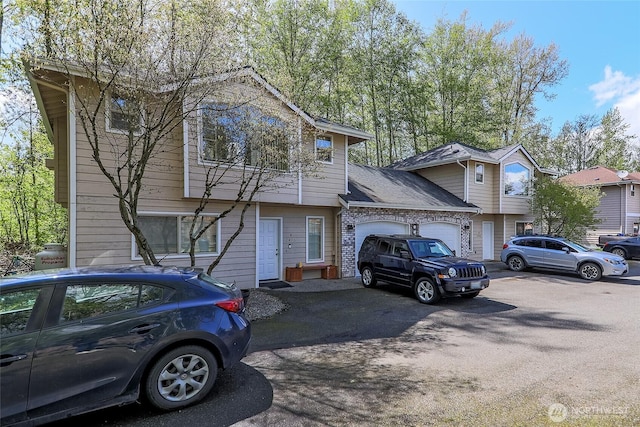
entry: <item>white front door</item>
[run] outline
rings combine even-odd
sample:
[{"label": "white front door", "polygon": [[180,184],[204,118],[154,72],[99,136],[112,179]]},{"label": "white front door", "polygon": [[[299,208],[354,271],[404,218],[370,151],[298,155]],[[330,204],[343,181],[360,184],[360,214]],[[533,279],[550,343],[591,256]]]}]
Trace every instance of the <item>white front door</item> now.
[{"label": "white front door", "polygon": [[259,280],[266,280],[279,279],[280,251],[280,219],[261,219],[259,226],[259,247],[258,262],[259,266],[258,277]]},{"label": "white front door", "polygon": [[483,260],[495,260],[494,249],[494,223],[490,221],[483,221],[482,224]]}]

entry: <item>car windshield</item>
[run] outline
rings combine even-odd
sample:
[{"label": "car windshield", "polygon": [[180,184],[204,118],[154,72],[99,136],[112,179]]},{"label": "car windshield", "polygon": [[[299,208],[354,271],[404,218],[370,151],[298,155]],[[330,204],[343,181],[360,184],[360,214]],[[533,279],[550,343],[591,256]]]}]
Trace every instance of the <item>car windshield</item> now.
[{"label": "car windshield", "polygon": [[414,241],[409,241],[409,244],[413,253],[416,258],[423,258],[438,257],[453,256],[453,252],[442,242],[438,240],[416,240]]},{"label": "car windshield", "polygon": [[569,247],[577,251],[578,252],[590,252],[591,250],[575,242],[567,240],[565,240],[561,241]]}]

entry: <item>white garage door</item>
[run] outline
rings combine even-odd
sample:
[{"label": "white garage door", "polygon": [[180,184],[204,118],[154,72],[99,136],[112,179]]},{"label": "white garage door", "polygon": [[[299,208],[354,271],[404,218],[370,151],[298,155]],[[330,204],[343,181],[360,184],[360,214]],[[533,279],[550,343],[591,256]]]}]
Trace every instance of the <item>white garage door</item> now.
[{"label": "white garage door", "polygon": [[437,238],[443,241],[450,249],[455,250],[457,255],[461,256],[461,231],[459,225],[447,223],[430,222],[428,223],[424,223],[420,225],[420,234],[424,237],[428,237]]},{"label": "white garage door", "polygon": [[379,221],[375,222],[372,222],[357,224],[355,228],[356,259],[355,273],[357,278],[361,275],[357,269],[358,253],[360,248],[365,238],[370,234],[409,234],[409,225],[407,224],[384,221]]}]

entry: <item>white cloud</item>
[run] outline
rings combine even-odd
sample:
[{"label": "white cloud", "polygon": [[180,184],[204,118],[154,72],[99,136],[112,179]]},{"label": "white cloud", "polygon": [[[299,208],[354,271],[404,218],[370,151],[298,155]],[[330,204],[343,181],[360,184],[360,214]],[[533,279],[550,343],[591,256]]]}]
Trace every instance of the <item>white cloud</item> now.
[{"label": "white cloud", "polygon": [[636,135],[640,137],[640,75],[634,78],[627,76],[622,72],[612,70],[611,66],[607,65],[604,70],[604,80],[589,86],[589,90],[593,92],[597,107],[599,107],[611,102],[612,106],[617,108],[624,119],[625,123],[629,125],[628,134]]}]

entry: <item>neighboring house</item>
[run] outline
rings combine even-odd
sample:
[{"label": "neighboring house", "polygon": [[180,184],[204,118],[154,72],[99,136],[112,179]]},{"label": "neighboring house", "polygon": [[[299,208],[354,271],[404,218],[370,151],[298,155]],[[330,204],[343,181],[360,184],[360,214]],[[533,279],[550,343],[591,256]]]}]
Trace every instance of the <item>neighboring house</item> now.
[{"label": "neighboring house", "polygon": [[[278,107],[262,113],[296,124],[299,147],[314,153],[319,168],[316,174],[306,175],[299,172],[284,153],[274,160],[274,168],[282,168],[282,178],[277,189],[259,193],[246,214],[244,229],[213,272],[221,280],[236,282],[240,288],[256,288],[261,280],[284,279],[285,268],[300,263],[307,265],[340,265],[342,254],[340,214],[342,209],[338,195],[348,192],[348,146],[372,138],[370,134],[351,127],[312,117],[288,101],[250,67],[215,80],[229,83],[228,93],[249,95],[249,99],[268,98]],[[68,75],[64,70],[44,64],[26,70],[49,136],[54,148],[54,158],[46,162],[55,173],[55,200],[69,210],[68,265],[73,266],[142,263],[133,237],[122,221],[112,187],[96,165],[79,118],[79,101],[87,102],[83,95],[92,91],[96,84],[81,74]],[[146,185],[140,195],[138,210],[143,229],[150,230],[147,236],[162,264],[189,265],[189,258],[185,251],[185,230],[202,194],[206,165],[222,161],[231,148],[221,146],[219,140],[210,136],[212,129],[229,140],[238,137],[231,128],[234,118],[208,123],[207,107],[229,101],[224,92],[218,99],[203,100],[202,115],[190,115],[168,137],[166,148],[148,171]],[[218,222],[218,226],[200,240],[196,252],[196,267],[207,268],[237,227],[240,209]],[[119,128],[132,119],[109,109],[109,105],[128,102],[113,93],[99,120],[101,131],[115,143],[126,136],[126,129]],[[215,216],[227,208],[234,199],[237,189],[222,185],[215,188],[204,216]],[[320,270],[305,271],[305,277],[320,276]],[[246,152],[247,162],[253,154]]]},{"label": "neighboring house", "polygon": [[[498,259],[503,244],[511,235],[531,233],[534,228],[530,205],[532,181],[535,177],[552,173],[541,168],[522,145],[514,145],[492,150],[485,150],[458,143],[450,143],[414,156],[391,165],[394,169],[416,173],[445,189],[465,202],[478,207],[480,211],[470,217],[470,236],[461,238],[462,245],[461,254],[473,259],[484,260],[493,260]],[[425,236],[439,237],[430,230],[421,228],[420,234]]]},{"label": "neighboring house", "polygon": [[438,237],[460,256],[467,257],[469,253],[472,217],[481,213],[480,208],[463,200],[427,179],[415,173],[389,168],[382,168],[353,164],[349,164],[349,193],[340,196],[343,209],[341,214],[342,254],[342,276],[347,277],[360,274],[356,269],[358,251],[366,236],[373,233],[380,234],[409,234]]},{"label": "neighboring house", "polygon": [[592,245],[598,244],[598,236],[610,234],[637,235],[640,229],[640,172],[629,173],[625,171],[617,171],[601,166],[595,166],[560,178],[561,181],[580,187],[599,187],[603,194],[595,217],[600,219],[601,223],[596,225],[595,230],[587,231],[587,241]]}]

